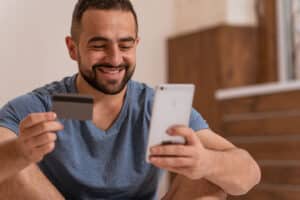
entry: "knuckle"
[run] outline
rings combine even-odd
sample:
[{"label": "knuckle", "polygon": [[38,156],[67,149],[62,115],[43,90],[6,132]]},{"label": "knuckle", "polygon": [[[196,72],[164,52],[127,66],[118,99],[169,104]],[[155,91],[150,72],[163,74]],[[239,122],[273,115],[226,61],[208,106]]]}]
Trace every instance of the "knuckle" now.
[{"label": "knuckle", "polygon": [[189,165],[194,166],[197,164],[197,160],[195,159],[191,159],[188,163]]},{"label": "knuckle", "polygon": [[30,123],[34,121],[34,117],[33,114],[29,114],[27,117],[27,119]]},{"label": "knuckle", "polygon": [[179,146],[176,148],[176,152],[183,153],[185,152],[185,147],[183,146]]},{"label": "knuckle", "polygon": [[54,151],[55,144],[54,143],[50,143],[48,144],[46,150],[47,148],[46,152],[48,153],[52,151],[53,149]]},{"label": "knuckle", "polygon": [[45,137],[45,140],[50,141],[52,140],[52,136],[51,133],[46,133],[44,137]]},{"label": "knuckle", "polygon": [[47,124],[46,123],[42,123],[40,127],[40,131],[43,132],[47,130]]},{"label": "knuckle", "polygon": [[161,148],[162,149],[161,147],[156,147],[153,149],[155,154],[161,154],[162,152]]},{"label": "knuckle", "polygon": [[187,131],[192,132],[190,133],[194,132],[192,128],[188,127],[186,127],[187,129]]},{"label": "knuckle", "polygon": [[164,154],[165,152],[165,147],[158,147],[157,150],[158,154]]},{"label": "knuckle", "polygon": [[174,160],[170,158],[168,159],[165,160],[165,161],[167,165],[173,165],[174,164]]},{"label": "knuckle", "polygon": [[29,151],[24,152],[24,155],[22,156],[24,156],[26,160],[31,161],[35,161],[35,154],[33,150],[31,149],[27,150]]},{"label": "knuckle", "polygon": [[37,154],[37,156],[36,154],[34,158],[35,162],[39,162],[43,160],[44,156],[43,154]]},{"label": "knuckle", "polygon": [[58,122],[53,122],[54,124],[52,125],[56,128],[54,129],[61,130],[63,128],[62,124]]},{"label": "knuckle", "polygon": [[25,147],[26,148],[31,148],[32,146],[32,142],[33,144],[32,140],[28,140],[30,139],[26,140],[25,140],[21,142],[21,145]]},{"label": "knuckle", "polygon": [[48,133],[47,135],[47,139],[50,141],[55,141],[56,139],[56,135],[53,133]]},{"label": "knuckle", "polygon": [[51,133],[52,139],[52,141],[56,141],[57,139],[57,135],[53,133]]},{"label": "knuckle", "polygon": [[24,129],[23,124],[20,124],[19,129],[19,134],[20,136],[24,134],[25,130],[25,127]]}]

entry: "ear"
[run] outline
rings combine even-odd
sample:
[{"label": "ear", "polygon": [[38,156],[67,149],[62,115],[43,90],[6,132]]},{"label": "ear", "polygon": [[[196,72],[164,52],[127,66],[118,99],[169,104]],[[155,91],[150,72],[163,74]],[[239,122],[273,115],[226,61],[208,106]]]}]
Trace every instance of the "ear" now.
[{"label": "ear", "polygon": [[136,47],[138,45],[140,41],[140,37],[137,37],[136,40]]},{"label": "ear", "polygon": [[78,61],[77,48],[76,42],[69,36],[68,35],[65,39],[66,45],[68,49],[69,55],[71,58],[72,59],[76,61]]}]

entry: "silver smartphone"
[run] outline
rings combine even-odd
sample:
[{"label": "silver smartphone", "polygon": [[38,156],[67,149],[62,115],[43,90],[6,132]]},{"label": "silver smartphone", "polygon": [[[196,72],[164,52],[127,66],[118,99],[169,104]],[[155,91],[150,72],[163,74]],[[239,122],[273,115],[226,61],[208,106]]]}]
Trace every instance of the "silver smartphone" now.
[{"label": "silver smartphone", "polygon": [[155,93],[154,100],[152,108],[152,112],[148,137],[148,141],[146,157],[146,161],[149,162],[150,149],[152,146],[164,144],[181,144],[185,143],[185,138],[178,136],[171,136],[166,133],[167,129],[175,125],[184,125],[188,126],[191,112],[195,88],[194,84],[164,84],[158,85],[155,89]]}]

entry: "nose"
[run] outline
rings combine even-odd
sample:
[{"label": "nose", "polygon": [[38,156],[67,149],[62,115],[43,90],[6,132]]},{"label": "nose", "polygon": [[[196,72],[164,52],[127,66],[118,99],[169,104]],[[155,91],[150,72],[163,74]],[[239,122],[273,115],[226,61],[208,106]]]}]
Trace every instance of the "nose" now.
[{"label": "nose", "polygon": [[123,63],[123,58],[122,53],[119,48],[118,45],[112,45],[109,49],[107,53],[106,59],[106,63],[107,62],[113,66],[118,66]]}]

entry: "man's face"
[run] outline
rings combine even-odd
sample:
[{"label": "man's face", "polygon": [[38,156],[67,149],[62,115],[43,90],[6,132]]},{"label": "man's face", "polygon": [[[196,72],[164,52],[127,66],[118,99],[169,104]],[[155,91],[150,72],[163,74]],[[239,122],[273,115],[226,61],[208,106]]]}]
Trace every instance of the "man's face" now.
[{"label": "man's face", "polygon": [[82,18],[81,29],[79,37],[77,53],[77,59],[79,66],[79,71],[84,79],[94,88],[103,93],[112,95],[117,94],[122,91],[134,73],[136,61],[136,48],[138,41],[136,33],[136,27],[133,15],[129,12],[114,10],[106,11],[93,9],[85,12]]}]

